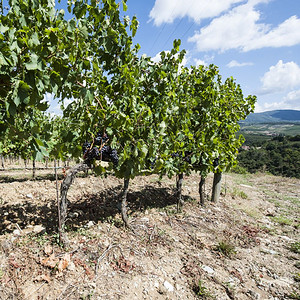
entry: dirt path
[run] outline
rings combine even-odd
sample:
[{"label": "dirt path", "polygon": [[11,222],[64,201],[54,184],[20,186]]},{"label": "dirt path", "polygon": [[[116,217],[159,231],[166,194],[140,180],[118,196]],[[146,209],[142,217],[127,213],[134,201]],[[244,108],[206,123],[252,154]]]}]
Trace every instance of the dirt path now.
[{"label": "dirt path", "polygon": [[[55,181],[47,179],[8,182],[8,177],[0,181],[0,299],[221,299],[300,299],[299,279],[300,273],[299,253],[300,249],[299,218],[300,181],[263,174],[248,175],[226,174],[223,178],[222,194],[219,203],[213,204],[208,201],[205,209],[198,205],[198,176],[194,174],[184,179],[183,197],[186,203],[181,213],[176,213],[175,178],[159,180],[157,176],[139,177],[130,183],[129,204],[130,221],[136,233],[125,230],[121,221],[119,195],[122,189],[122,181],[110,176],[102,179],[98,177],[77,178],[69,192],[70,209],[68,223],[68,234],[71,241],[71,249],[63,249],[57,243],[57,215]],[[212,177],[208,178],[206,193],[210,192]]]}]

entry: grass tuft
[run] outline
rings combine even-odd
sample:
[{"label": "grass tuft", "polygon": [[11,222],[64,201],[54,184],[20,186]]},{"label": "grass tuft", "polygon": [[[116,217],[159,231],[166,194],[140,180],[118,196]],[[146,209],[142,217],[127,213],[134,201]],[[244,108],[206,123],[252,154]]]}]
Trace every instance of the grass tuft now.
[{"label": "grass tuft", "polygon": [[295,253],[300,254],[300,242],[295,242],[291,244],[289,248],[290,250],[291,251]]},{"label": "grass tuft", "polygon": [[218,243],[218,244],[215,248],[216,251],[220,252],[227,257],[232,257],[232,255],[236,254],[235,246],[230,243],[226,241],[222,241]]},{"label": "grass tuft", "polygon": [[286,218],[288,217],[282,216],[275,216],[277,217],[272,217],[272,220],[279,224],[283,226],[283,225],[287,225],[289,226],[293,224],[293,220]]},{"label": "grass tuft", "polygon": [[193,285],[192,289],[196,295],[197,296],[202,299],[214,299],[214,298],[207,288],[206,288],[201,280],[200,281],[199,279],[198,284],[194,284],[194,287]]}]

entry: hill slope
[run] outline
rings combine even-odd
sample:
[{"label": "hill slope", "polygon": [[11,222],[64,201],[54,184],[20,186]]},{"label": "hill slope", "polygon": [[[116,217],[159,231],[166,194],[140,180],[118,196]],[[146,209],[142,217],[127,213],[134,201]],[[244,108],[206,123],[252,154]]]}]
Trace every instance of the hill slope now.
[{"label": "hill slope", "polygon": [[259,113],[253,113],[248,116],[242,123],[271,123],[296,122],[300,122],[300,111],[296,110],[273,110],[275,111],[270,111]]},{"label": "hill slope", "polygon": [[[205,209],[198,205],[198,187],[199,175],[193,174],[184,178],[183,198],[187,200],[182,213],[177,213],[174,196],[175,178],[159,180],[155,175],[135,178],[131,182],[128,197],[130,221],[136,233],[124,229],[118,209],[119,195],[122,190],[122,181],[111,176],[101,179],[97,177],[77,178],[69,193],[70,207],[68,225],[68,234],[71,241],[71,249],[62,249],[56,242],[57,212],[55,183],[49,180],[4,182],[0,180],[0,195],[3,220],[0,220],[0,299],[158,299],[214,299],[218,300],[281,299],[299,299],[299,242],[299,224],[297,212],[299,211],[300,181],[296,179],[278,177],[265,174],[224,174],[224,191],[218,204],[207,201]],[[41,224],[48,234],[39,234],[34,231],[35,225]],[[206,184],[207,197],[211,189],[212,176],[208,176]]]}]

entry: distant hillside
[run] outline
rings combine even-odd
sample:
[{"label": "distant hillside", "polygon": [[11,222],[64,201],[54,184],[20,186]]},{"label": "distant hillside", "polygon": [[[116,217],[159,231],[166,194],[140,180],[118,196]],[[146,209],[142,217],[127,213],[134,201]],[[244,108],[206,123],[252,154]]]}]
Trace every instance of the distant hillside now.
[{"label": "distant hillside", "polygon": [[243,121],[241,123],[271,123],[277,123],[296,122],[300,122],[300,111],[296,110],[273,110],[275,111],[270,111],[259,113],[253,113],[251,114]]}]

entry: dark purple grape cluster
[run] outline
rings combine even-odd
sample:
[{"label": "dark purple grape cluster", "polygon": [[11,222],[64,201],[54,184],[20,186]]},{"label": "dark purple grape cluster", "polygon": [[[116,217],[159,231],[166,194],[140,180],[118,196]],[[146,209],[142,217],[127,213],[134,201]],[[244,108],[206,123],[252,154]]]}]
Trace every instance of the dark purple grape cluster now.
[{"label": "dark purple grape cluster", "polygon": [[109,139],[106,133],[102,134],[98,133],[93,143],[89,142],[85,142],[82,147],[83,151],[84,158],[87,164],[91,165],[94,160],[99,160],[109,162],[113,162],[114,165],[117,166],[119,161],[117,150],[112,148],[108,145],[106,145]]},{"label": "dark purple grape cluster", "polygon": [[157,162],[157,157],[155,156],[156,157],[148,158],[146,161],[146,167],[147,167],[153,170],[155,168],[156,160]]},{"label": "dark purple grape cluster", "polygon": [[87,152],[91,149],[92,143],[86,141],[83,145],[82,148],[83,153],[84,157],[86,156]]},{"label": "dark purple grape cluster", "polygon": [[109,139],[107,134],[105,133],[104,132],[103,136],[101,132],[98,132],[96,137],[94,141],[94,145],[99,146],[100,146],[106,143]]},{"label": "dark purple grape cluster", "polygon": [[215,158],[213,162],[213,166],[214,168],[218,167],[219,163],[219,157],[217,158]]},{"label": "dark purple grape cluster", "polygon": [[111,149],[110,156],[110,158],[114,165],[117,166],[119,161],[118,153],[117,153],[116,149]]},{"label": "dark purple grape cluster", "polygon": [[190,151],[185,151],[185,154],[184,159],[187,163],[191,164],[191,160],[192,152]]},{"label": "dark purple grape cluster", "polygon": [[185,161],[189,163],[190,165],[191,161],[191,157],[192,153],[191,151],[185,151],[184,154],[184,158],[182,154],[177,153],[177,152],[172,154],[171,156],[174,158],[180,157],[181,158]]}]

